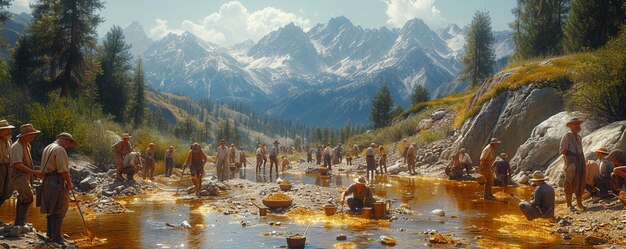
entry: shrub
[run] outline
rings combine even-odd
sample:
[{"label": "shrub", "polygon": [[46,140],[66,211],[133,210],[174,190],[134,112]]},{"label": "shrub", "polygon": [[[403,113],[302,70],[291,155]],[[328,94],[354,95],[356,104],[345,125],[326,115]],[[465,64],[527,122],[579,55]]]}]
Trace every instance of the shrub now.
[{"label": "shrub", "polygon": [[567,95],[567,104],[569,109],[576,109],[599,117],[608,122],[620,120],[626,120],[626,28],[624,28],[618,37],[612,40],[602,49],[598,50],[592,58],[586,63],[581,65],[577,68],[573,78],[576,85]]},{"label": "shrub", "polygon": [[57,135],[63,132],[68,132],[72,134],[79,144],[78,151],[83,150],[84,148],[83,142],[87,141],[87,129],[88,125],[86,121],[76,110],[71,103],[65,100],[54,100],[44,105],[38,103],[32,104],[27,108],[31,123],[33,124],[34,128],[43,131],[33,142],[32,145],[33,157],[39,158],[39,153],[34,153],[42,151],[45,146],[55,140]]},{"label": "shrub", "polygon": [[112,133],[106,129],[104,127],[100,121],[95,121],[90,127],[87,131],[87,139],[81,145],[83,152],[91,158],[96,165],[102,166],[106,166],[114,163],[114,159],[111,146],[116,142],[116,140]]}]

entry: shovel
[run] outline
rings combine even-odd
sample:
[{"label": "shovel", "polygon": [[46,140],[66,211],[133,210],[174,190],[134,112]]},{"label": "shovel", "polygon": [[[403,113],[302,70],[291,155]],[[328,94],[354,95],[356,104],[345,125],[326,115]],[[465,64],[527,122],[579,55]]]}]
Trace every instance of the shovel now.
[{"label": "shovel", "polygon": [[183,169],[182,169],[179,183],[177,187],[176,194],[178,194],[180,186],[181,186],[184,174],[184,171],[186,167],[184,166],[186,165],[183,165]]},{"label": "shovel", "polygon": [[[610,194],[612,195],[618,199],[621,200],[626,206],[626,199],[623,198],[613,193]],[[598,191],[599,191],[601,190],[596,187],[593,187]]]}]

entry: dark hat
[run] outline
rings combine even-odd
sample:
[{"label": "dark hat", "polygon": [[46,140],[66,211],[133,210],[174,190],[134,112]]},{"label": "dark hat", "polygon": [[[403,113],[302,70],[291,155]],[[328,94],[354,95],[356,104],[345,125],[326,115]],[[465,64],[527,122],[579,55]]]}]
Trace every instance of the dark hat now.
[{"label": "dark hat", "polygon": [[41,132],[41,131],[34,129],[32,125],[30,124],[25,124],[20,127],[20,134],[15,137],[19,138],[28,135],[33,134],[37,134]]}]

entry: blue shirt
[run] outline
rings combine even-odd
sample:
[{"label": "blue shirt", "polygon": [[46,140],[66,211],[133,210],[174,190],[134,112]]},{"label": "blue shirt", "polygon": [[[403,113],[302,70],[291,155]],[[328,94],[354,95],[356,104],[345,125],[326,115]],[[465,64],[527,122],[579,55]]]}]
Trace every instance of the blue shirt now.
[{"label": "blue shirt", "polygon": [[539,207],[540,211],[546,218],[552,217],[554,216],[555,196],[554,188],[545,182],[540,185],[536,187],[533,198],[530,203],[534,207]]}]

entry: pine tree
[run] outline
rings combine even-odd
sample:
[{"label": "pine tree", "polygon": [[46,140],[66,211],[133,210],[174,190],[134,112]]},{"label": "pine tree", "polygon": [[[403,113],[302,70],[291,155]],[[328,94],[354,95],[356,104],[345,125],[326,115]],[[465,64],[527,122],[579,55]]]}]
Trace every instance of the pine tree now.
[{"label": "pine tree", "polygon": [[512,39],[516,46],[513,59],[522,59],[538,57],[543,57],[551,55],[558,55],[562,53],[563,26],[566,20],[569,7],[570,0],[518,0],[517,6],[512,10],[517,19],[510,25],[514,31]]},{"label": "pine tree", "polygon": [[414,88],[411,95],[411,101],[412,105],[416,105],[416,104],[428,101],[430,98],[429,94],[427,89],[421,85],[417,84],[414,87]]},{"label": "pine tree", "polygon": [[625,12],[624,0],[572,0],[571,9],[564,30],[564,50],[569,53],[581,52],[585,49],[596,49],[606,44],[609,39],[619,33],[621,25],[623,25],[625,20]]},{"label": "pine tree", "polygon": [[487,78],[493,71],[495,63],[495,58],[493,46],[494,41],[491,26],[491,20],[489,15],[487,12],[477,11],[474,16],[466,36],[465,53],[463,56],[462,60],[464,67],[459,76],[460,81],[469,80],[472,86],[475,86]]},{"label": "pine tree", "polygon": [[30,28],[33,35],[37,52],[36,56],[45,61],[47,67],[44,71],[48,73],[48,77],[53,86],[60,89],[60,99],[78,95],[82,82],[86,82],[85,71],[89,69],[87,57],[91,56],[91,52],[96,48],[96,28],[103,20],[95,12],[104,7],[101,0],[41,0],[33,6],[33,23]]},{"label": "pine tree", "polygon": [[116,122],[124,122],[125,109],[128,103],[129,98],[128,93],[129,72],[131,68],[130,63],[131,56],[130,51],[130,46],[125,43],[123,31],[119,26],[114,26],[106,35],[105,41],[100,49],[100,53],[98,57],[102,69],[102,73],[96,77],[96,83],[98,90],[98,100],[102,105],[104,113],[113,115]]},{"label": "pine tree", "polygon": [[374,97],[372,101],[372,107],[370,116],[371,128],[373,129],[377,129],[385,127],[391,124],[392,118],[393,98],[392,100],[391,94],[386,84],[385,83]]},{"label": "pine tree", "polygon": [[132,120],[134,126],[139,127],[143,122],[144,114],[145,110],[145,83],[143,67],[141,59],[137,59],[136,65],[133,78],[132,91],[132,100],[129,102],[128,115],[129,120]]},{"label": "pine tree", "polygon": [[[9,12],[5,10],[11,5],[12,0],[0,0],[0,29],[2,29],[4,25],[4,23],[8,20],[9,16]],[[0,37],[0,47],[6,47],[7,44],[4,38],[5,37]]]}]

